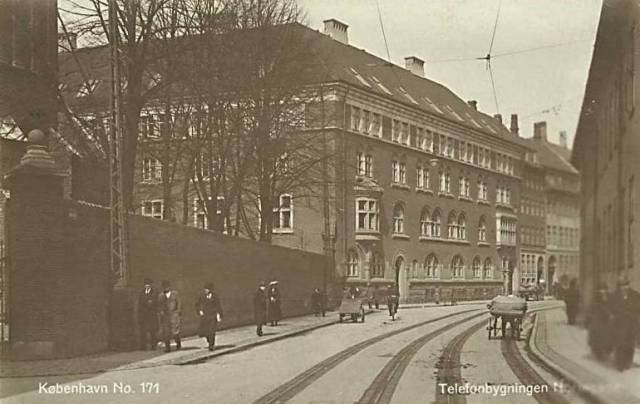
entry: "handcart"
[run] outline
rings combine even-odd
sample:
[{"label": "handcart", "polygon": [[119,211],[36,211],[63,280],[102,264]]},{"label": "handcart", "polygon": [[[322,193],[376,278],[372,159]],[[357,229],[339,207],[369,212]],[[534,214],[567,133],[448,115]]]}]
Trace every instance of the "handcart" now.
[{"label": "handcart", "polygon": [[365,320],[365,310],[363,304],[364,299],[360,298],[347,298],[343,299],[339,308],[338,307],[339,318],[339,322],[342,322],[344,318],[350,316],[353,322],[358,322],[359,317],[363,323]]},{"label": "handcart", "polygon": [[[497,296],[487,306],[491,316],[488,323],[488,339],[496,338],[499,330],[501,331],[501,337],[504,338],[507,336],[507,325],[510,331],[510,337],[517,340],[520,338],[522,323],[527,310],[527,303],[525,299],[513,296]],[[498,327],[498,321],[500,321],[500,327]]]}]

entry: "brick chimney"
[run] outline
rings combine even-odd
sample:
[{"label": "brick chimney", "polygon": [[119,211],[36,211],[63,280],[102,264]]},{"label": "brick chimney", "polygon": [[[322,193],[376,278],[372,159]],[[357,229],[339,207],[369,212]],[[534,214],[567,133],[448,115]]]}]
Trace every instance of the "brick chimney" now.
[{"label": "brick chimney", "polygon": [[519,133],[518,119],[518,115],[516,114],[512,114],[511,117],[510,132],[513,134],[518,135]]},{"label": "brick chimney", "polygon": [[560,131],[559,134],[559,142],[560,146],[566,149],[567,147],[568,149],[567,131]]},{"label": "brick chimney", "polygon": [[542,141],[546,142],[547,140],[547,125],[546,121],[540,121],[542,122],[538,122],[534,123],[534,140],[542,142]]},{"label": "brick chimney", "polygon": [[334,19],[323,20],[324,24],[324,33],[334,39],[344,44],[348,44],[348,25],[339,21]]},{"label": "brick chimney", "polygon": [[467,101],[468,105],[473,108],[473,109],[477,111],[477,101],[475,100],[471,100]]},{"label": "brick chimney", "polygon": [[424,61],[418,57],[412,56],[408,56],[410,57],[405,57],[405,68],[410,71],[417,76],[424,77]]},{"label": "brick chimney", "polygon": [[495,114],[494,116],[494,120],[495,118],[502,126],[503,122],[503,118],[501,114]]}]

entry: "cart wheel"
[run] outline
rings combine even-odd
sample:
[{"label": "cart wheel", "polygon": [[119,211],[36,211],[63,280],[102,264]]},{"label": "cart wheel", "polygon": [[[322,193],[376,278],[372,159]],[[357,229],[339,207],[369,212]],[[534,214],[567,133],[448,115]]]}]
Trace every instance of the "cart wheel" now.
[{"label": "cart wheel", "polygon": [[343,316],[341,313],[339,316],[339,322],[342,323],[343,321]]},{"label": "cart wheel", "polygon": [[515,330],[514,331],[516,340],[520,340],[521,328],[521,322],[519,319],[514,321],[515,325],[514,323]]},{"label": "cart wheel", "polygon": [[491,324],[492,320],[490,317],[488,324],[487,331],[488,329],[488,339],[491,340],[491,335],[492,329]]},{"label": "cart wheel", "polygon": [[363,322],[364,324],[365,320],[365,312],[364,307],[361,311],[361,322]]},{"label": "cart wheel", "polygon": [[357,322],[357,316],[359,315],[355,314],[351,314],[351,318],[353,322]]}]

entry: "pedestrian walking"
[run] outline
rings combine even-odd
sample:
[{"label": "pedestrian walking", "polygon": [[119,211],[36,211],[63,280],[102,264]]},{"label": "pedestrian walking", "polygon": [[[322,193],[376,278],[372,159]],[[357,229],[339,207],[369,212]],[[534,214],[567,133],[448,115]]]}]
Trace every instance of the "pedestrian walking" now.
[{"label": "pedestrian walking", "polygon": [[278,281],[272,281],[269,286],[270,286],[268,294],[269,301],[268,308],[269,321],[271,322],[271,326],[277,326],[280,319],[282,315],[281,308],[281,299],[280,292],[278,286]]},{"label": "pedestrian walking", "polygon": [[612,299],[611,304],[613,318],[612,322],[614,349],[614,356],[616,368],[621,371],[630,368],[633,362],[634,352],[640,324],[640,294],[631,288],[629,279],[625,277],[621,277],[618,282],[618,288]]},{"label": "pedestrian walking", "polygon": [[256,324],[256,332],[258,336],[263,336],[262,326],[266,323],[267,319],[267,313],[268,301],[266,287],[266,282],[261,282],[254,296],[253,302],[254,306],[254,316]]},{"label": "pedestrian walking", "polygon": [[315,316],[318,317],[322,312],[323,318],[324,316],[323,294],[320,292],[319,288],[315,288],[311,296],[311,304],[312,310]]},{"label": "pedestrian walking", "polygon": [[182,305],[177,291],[171,288],[171,283],[167,280],[162,282],[163,291],[159,294],[158,301],[158,309],[162,336],[165,344],[165,352],[170,352],[170,340],[175,339],[177,350],[181,349],[181,341],[180,337],[181,327],[181,315]]},{"label": "pedestrian walking", "polygon": [[395,320],[395,314],[397,313],[399,302],[399,296],[398,296],[396,288],[390,285],[388,288],[387,302],[387,306],[389,311],[389,314],[392,318],[392,320]]},{"label": "pedestrian walking", "polygon": [[152,351],[157,347],[158,321],[158,296],[157,292],[153,287],[153,282],[150,278],[145,278],[143,288],[140,292],[138,298],[138,321],[140,332],[140,345],[142,350],[146,350],[148,345]]},{"label": "pedestrian walking", "polygon": [[563,299],[565,303],[568,322],[569,326],[575,324],[575,320],[578,313],[579,307],[579,299],[580,299],[577,281],[578,280],[574,278],[570,280],[569,288],[562,292]]},{"label": "pedestrian walking", "polygon": [[435,290],[434,295],[435,304],[438,305],[439,305],[440,301],[440,289],[438,286]]},{"label": "pedestrian walking", "polygon": [[612,320],[611,303],[611,298],[606,284],[602,283],[598,287],[587,316],[588,338],[588,342],[592,353],[598,360],[604,360],[611,353],[613,346],[611,339]]},{"label": "pedestrian walking", "polygon": [[212,283],[207,283],[204,287],[203,292],[199,297],[195,304],[196,312],[200,320],[198,332],[199,336],[206,338],[209,351],[214,351],[215,340],[218,323],[222,321],[223,312],[220,300],[214,290]]}]

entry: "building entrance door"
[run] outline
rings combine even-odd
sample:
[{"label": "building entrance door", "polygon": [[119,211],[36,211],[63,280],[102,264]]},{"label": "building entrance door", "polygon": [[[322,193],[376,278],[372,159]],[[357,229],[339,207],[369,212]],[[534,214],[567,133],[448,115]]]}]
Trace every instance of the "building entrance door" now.
[{"label": "building entrance door", "polygon": [[405,302],[407,297],[408,291],[408,283],[406,267],[403,257],[398,257],[395,262],[396,279],[396,283],[398,290],[400,301]]}]

